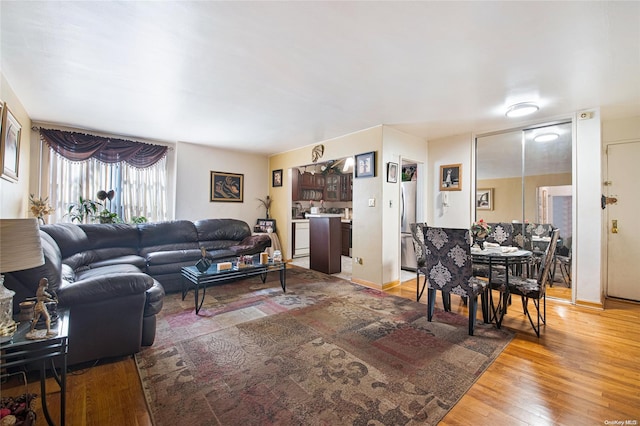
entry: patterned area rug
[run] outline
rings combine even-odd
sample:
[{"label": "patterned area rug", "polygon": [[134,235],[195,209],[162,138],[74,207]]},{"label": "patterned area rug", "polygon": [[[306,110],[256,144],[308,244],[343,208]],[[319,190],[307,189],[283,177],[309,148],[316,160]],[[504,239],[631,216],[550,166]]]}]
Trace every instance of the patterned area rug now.
[{"label": "patterned area rug", "polygon": [[478,322],[474,336],[467,336],[467,317],[437,310],[433,323],[426,320],[426,306],[312,271],[294,267],[287,271],[287,292],[283,294],[276,274],[270,274],[265,285],[257,277],[209,288],[200,315],[195,316],[192,291],[183,302],[179,294],[168,295],[158,321],[156,343],[135,356],[153,422],[158,426],[179,424],[200,425],[302,425],[371,425],[437,424],[513,338],[513,333]]}]

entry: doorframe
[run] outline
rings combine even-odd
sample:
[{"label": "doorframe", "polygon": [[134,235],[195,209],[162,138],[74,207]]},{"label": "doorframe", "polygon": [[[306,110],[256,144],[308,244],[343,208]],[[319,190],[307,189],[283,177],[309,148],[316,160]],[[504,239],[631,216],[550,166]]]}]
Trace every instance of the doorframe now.
[{"label": "doorframe", "polygon": [[[604,285],[604,299],[609,298],[608,292],[609,282],[609,238],[610,234],[608,229],[609,225],[609,211],[606,207],[602,212],[602,231],[604,235],[603,241],[604,247],[602,251],[603,263],[602,270]],[[609,146],[614,145],[620,145],[634,143],[640,143],[640,139],[632,138],[634,139],[625,139],[612,141],[603,143],[603,177],[603,196],[606,188],[607,196],[609,196],[608,186],[604,183],[609,179]]]}]

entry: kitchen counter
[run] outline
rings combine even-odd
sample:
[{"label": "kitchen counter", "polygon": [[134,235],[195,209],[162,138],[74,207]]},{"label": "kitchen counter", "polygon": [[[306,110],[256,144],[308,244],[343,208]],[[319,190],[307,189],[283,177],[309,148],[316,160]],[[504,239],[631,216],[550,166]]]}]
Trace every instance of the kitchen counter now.
[{"label": "kitchen counter", "polygon": [[352,223],[352,219],[344,219],[344,216],[339,214],[314,214],[316,215],[309,214],[306,219],[300,218],[294,218],[290,221],[293,223],[308,223],[309,221],[308,217],[340,217],[342,223]]}]

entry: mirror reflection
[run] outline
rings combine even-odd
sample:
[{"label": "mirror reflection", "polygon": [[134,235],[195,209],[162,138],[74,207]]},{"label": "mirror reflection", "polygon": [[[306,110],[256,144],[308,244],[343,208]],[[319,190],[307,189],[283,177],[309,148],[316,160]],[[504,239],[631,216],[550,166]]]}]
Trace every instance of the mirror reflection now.
[{"label": "mirror reflection", "polygon": [[512,223],[516,234],[531,235],[531,242],[525,243],[536,253],[544,252],[551,226],[561,229],[554,267],[555,273],[547,294],[551,297],[571,299],[570,269],[572,236],[572,148],[571,122],[558,123],[481,136],[476,139],[476,220],[482,219],[490,223]]}]

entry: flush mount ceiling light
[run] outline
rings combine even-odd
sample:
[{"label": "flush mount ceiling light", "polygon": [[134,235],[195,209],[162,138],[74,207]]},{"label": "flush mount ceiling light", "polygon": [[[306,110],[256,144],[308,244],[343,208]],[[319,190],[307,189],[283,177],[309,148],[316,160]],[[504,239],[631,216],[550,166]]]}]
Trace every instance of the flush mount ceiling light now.
[{"label": "flush mount ceiling light", "polygon": [[556,140],[560,136],[556,133],[543,133],[545,134],[541,134],[534,137],[534,141],[543,143],[544,142],[550,142]]},{"label": "flush mount ceiling light", "polygon": [[539,110],[539,106],[534,103],[528,102],[521,103],[515,104],[509,107],[505,115],[508,117],[512,118],[525,116],[533,113]]}]

